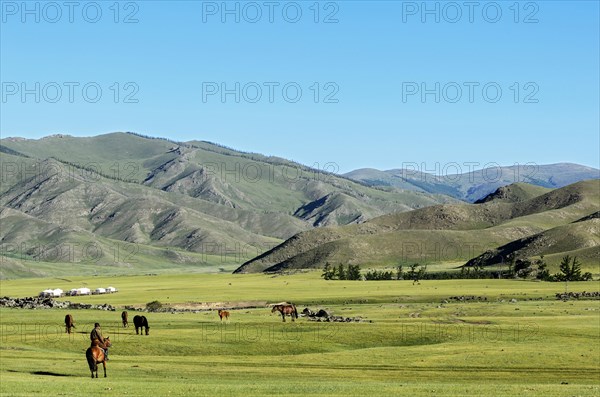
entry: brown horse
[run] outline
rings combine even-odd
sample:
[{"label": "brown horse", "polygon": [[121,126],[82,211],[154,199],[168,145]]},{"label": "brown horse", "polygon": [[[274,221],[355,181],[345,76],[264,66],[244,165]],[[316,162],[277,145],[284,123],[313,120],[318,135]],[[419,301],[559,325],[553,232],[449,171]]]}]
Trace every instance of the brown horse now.
[{"label": "brown horse", "polygon": [[111,342],[109,337],[106,337],[103,344],[96,340],[92,341],[92,346],[87,349],[86,353],[86,357],[91,373],[91,378],[94,379],[94,371],[96,374],[95,378],[98,378],[98,364],[102,363],[104,371],[104,377],[107,377],[106,370],[106,363],[105,356],[103,348],[108,348],[112,346]]},{"label": "brown horse", "polygon": [[65,317],[65,323],[66,333],[71,334],[71,329],[75,327],[73,318],[71,314],[67,314]]},{"label": "brown horse", "polygon": [[227,311],[219,309],[218,311],[218,315],[219,315],[221,321],[222,321],[224,317],[227,320],[229,320],[230,313]]},{"label": "brown horse", "polygon": [[273,313],[277,311],[281,312],[283,322],[285,322],[285,315],[290,315],[292,319],[292,321],[296,321],[293,319],[298,318],[298,314],[296,308],[294,304],[276,304],[278,305],[274,305],[271,312]]},{"label": "brown horse", "polygon": [[123,311],[121,314],[121,317],[123,325],[124,328],[128,326],[128,313],[127,311]]}]

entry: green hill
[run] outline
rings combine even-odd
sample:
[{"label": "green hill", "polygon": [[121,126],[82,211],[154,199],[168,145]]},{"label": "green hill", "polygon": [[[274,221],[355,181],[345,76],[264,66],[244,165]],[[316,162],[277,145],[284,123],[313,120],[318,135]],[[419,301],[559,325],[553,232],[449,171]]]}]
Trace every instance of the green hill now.
[{"label": "green hill", "polygon": [[[384,266],[413,263],[450,262],[464,262],[483,253],[491,248],[501,246],[515,240],[529,237],[547,230],[569,224],[598,210],[600,201],[600,181],[592,180],[576,183],[523,201],[505,202],[494,200],[481,204],[439,205],[407,212],[381,216],[361,224],[319,229],[300,233],[268,252],[243,264],[235,271],[239,273],[308,268],[321,268],[326,262],[372,266]],[[587,238],[587,244],[596,245],[598,240],[593,238]],[[567,251],[571,246],[564,246]],[[582,234],[594,232],[589,230]]]},{"label": "green hill", "polygon": [[551,189],[540,186],[533,185],[525,183],[516,183],[509,185],[500,187],[494,192],[474,202],[476,204],[484,203],[492,201],[501,202],[506,202],[511,203],[525,201],[549,192]]},{"label": "green hill", "polygon": [[[390,192],[366,186],[351,180],[282,159],[237,151],[207,142],[177,142],[165,139],[154,139],[129,133],[114,133],[85,138],[57,135],[36,140],[9,138],[0,140],[0,164],[3,173],[0,191],[0,211],[4,214],[0,235],[4,264],[0,277],[37,274],[37,268],[42,267],[43,257],[30,249],[41,244],[49,251],[73,243],[114,245],[120,242],[134,245],[142,257],[142,246],[161,260],[163,271],[182,265],[232,269],[237,265],[269,249],[295,234],[318,226],[357,223],[382,214],[456,201],[446,196],[397,191]],[[122,272],[122,264],[107,257],[101,263]],[[86,265],[79,256],[66,261],[79,266]],[[184,259],[172,257],[174,251],[180,252]],[[26,273],[22,268],[23,261],[29,261]]]},{"label": "green hill", "polygon": [[597,264],[600,257],[600,220],[597,212],[591,215],[575,222],[560,226],[523,238],[518,239],[495,249],[487,251],[481,255],[468,261],[465,266],[472,266],[476,265],[487,266],[506,263],[509,258],[530,258],[542,255],[551,258],[550,262],[557,262],[551,259],[567,254],[577,256],[581,259]]}]

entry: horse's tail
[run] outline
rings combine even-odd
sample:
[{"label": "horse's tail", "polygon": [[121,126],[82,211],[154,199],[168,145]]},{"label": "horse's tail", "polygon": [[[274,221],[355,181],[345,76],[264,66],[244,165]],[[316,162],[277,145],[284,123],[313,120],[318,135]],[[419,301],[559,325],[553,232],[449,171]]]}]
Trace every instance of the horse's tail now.
[{"label": "horse's tail", "polygon": [[97,371],[97,364],[94,358],[92,349],[91,347],[87,349],[86,354],[86,359],[87,359],[90,370],[90,371],[94,372]]},{"label": "horse's tail", "polygon": [[294,312],[292,313],[294,314],[296,319],[299,318],[296,307],[297,306],[293,305],[292,304]]}]

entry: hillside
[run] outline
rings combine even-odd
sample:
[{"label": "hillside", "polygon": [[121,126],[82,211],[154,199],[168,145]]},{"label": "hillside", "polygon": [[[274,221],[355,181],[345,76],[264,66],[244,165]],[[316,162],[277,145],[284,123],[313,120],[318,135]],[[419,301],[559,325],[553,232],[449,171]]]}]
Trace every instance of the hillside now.
[{"label": "hillside", "polygon": [[408,190],[437,194],[445,194],[458,199],[470,202],[474,202],[483,198],[501,187],[521,182],[550,189],[563,187],[579,181],[600,178],[600,170],[576,164],[566,163],[545,165],[528,164],[503,167],[495,166],[463,173],[454,174],[450,173],[458,169],[468,171],[468,166],[454,165],[445,170],[441,165],[431,166],[433,172],[422,172],[416,163],[412,169],[396,169],[384,171],[369,168],[354,170],[344,175],[349,178],[372,186],[385,187],[393,187]]},{"label": "hillside", "polygon": [[529,258],[542,255],[549,257],[567,254],[598,263],[600,256],[600,223],[599,212],[597,211],[588,216],[568,224],[552,228],[525,238],[518,239],[495,249],[486,252],[468,261],[465,266],[473,266],[478,265],[487,266],[506,263],[509,258]]},{"label": "hillside", "polygon": [[540,186],[533,185],[525,183],[516,183],[509,185],[500,187],[492,193],[474,202],[476,204],[486,203],[491,201],[512,203],[525,201],[549,192],[551,189]]},{"label": "hillside", "polygon": [[[439,205],[403,213],[384,215],[360,224],[314,230],[300,233],[268,252],[243,264],[235,271],[241,273],[306,268],[321,268],[325,262],[366,265],[388,265],[452,261],[466,261],[490,249],[580,220],[598,210],[600,201],[600,180],[590,180],[576,183],[523,201],[507,202],[497,199],[480,204]],[[596,244],[597,239],[588,238],[586,244]]]},{"label": "hillside", "polygon": [[[37,275],[44,258],[32,248],[42,244],[46,250],[81,242],[103,246],[125,243],[151,251],[163,261],[164,271],[182,264],[232,268],[300,232],[319,226],[358,223],[383,214],[456,201],[446,196],[407,191],[386,191],[366,186],[351,180],[282,159],[237,151],[206,142],[178,142],[162,139],[153,139],[129,133],[115,133],[87,138],[57,135],[36,140],[9,137],[0,141],[0,165],[3,171],[0,192],[0,213],[3,217],[0,238],[3,244],[1,277],[28,274],[21,268],[25,263],[30,275]],[[123,271],[120,261],[110,261],[108,254],[101,263]],[[83,266],[82,254],[67,261]],[[171,255],[176,251],[185,259]]]}]

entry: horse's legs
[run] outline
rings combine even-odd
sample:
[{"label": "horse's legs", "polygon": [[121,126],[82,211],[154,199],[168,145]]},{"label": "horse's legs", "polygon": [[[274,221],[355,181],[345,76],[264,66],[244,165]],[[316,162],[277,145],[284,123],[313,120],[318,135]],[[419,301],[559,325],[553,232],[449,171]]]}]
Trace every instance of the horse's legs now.
[{"label": "horse's legs", "polygon": [[282,311],[282,319],[284,323],[285,321],[285,315]]},{"label": "horse's legs", "polygon": [[103,364],[104,376],[105,377],[107,377],[106,370],[106,362],[104,361],[101,363]]},{"label": "horse's legs", "polygon": [[136,325],[136,334],[139,334],[138,328]]}]

